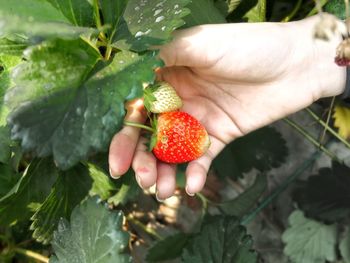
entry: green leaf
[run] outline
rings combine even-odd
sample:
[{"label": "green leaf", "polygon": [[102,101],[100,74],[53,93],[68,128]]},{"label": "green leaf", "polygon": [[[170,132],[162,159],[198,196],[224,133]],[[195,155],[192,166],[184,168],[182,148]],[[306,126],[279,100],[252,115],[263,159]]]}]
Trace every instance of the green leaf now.
[{"label": "green leaf", "polygon": [[10,144],[11,146],[10,133],[10,129],[9,131],[8,127],[0,126],[0,163],[6,163],[9,161],[11,153],[11,149]]},{"label": "green leaf", "polygon": [[186,263],[213,262],[232,263],[230,262],[239,263],[250,263],[257,262],[257,254],[251,249],[252,239],[246,235],[246,231],[244,227],[239,224],[239,220],[236,218],[227,216],[227,217],[214,216],[204,221],[201,231],[191,239],[182,254],[182,262]]},{"label": "green leaf", "polygon": [[0,164],[0,198],[1,198],[9,192],[15,185],[19,179],[19,174],[16,174],[13,170],[11,166],[6,164]]},{"label": "green leaf", "polygon": [[187,244],[189,239],[192,235],[188,234],[180,232],[180,233],[175,234],[167,237],[155,243],[148,251],[146,257],[146,261],[149,262],[157,262],[174,259],[181,256],[183,249]]},{"label": "green leaf", "polygon": [[341,240],[339,246],[340,253],[345,263],[350,263],[350,230],[348,227],[344,237]]},{"label": "green leaf", "polygon": [[123,177],[118,180],[119,189],[118,189],[116,194],[108,199],[108,203],[112,203],[115,206],[121,205],[125,205],[127,202],[133,199],[138,196],[140,192],[140,188],[137,183],[135,177],[134,173],[132,169],[130,169],[127,173],[122,176]]},{"label": "green leaf", "polygon": [[234,178],[243,177],[243,173],[246,173],[250,171],[254,168],[262,172],[268,171],[272,168],[277,168],[284,162],[288,154],[288,150],[285,141],[277,130],[271,127],[264,127],[236,140],[227,146],[213,162],[213,166],[221,177],[229,176]]},{"label": "green leaf", "polygon": [[46,244],[50,242],[52,235],[58,224],[60,219],[64,218],[68,219],[75,206],[77,205],[87,196],[92,185],[92,181],[88,173],[88,169],[82,165],[78,165],[73,168],[64,172],[60,172],[57,180],[53,186],[50,194],[38,209],[32,217],[33,222],[30,227],[30,230],[34,230],[33,237],[39,242]]},{"label": "green leaf", "polygon": [[128,1],[129,0],[117,0],[119,1],[111,0],[99,0],[100,5],[103,18],[104,24],[109,26],[108,33],[108,35],[109,39],[113,39],[113,37],[116,31],[120,21],[126,8]]},{"label": "green leaf", "polygon": [[290,215],[289,220],[290,227],[283,233],[282,238],[283,242],[287,244],[284,249],[284,253],[295,263],[305,262],[312,263],[323,263],[327,260],[333,262],[336,258],[336,251],[335,249],[337,232],[335,225],[326,225],[321,223],[304,217],[303,213],[299,210],[296,210]]},{"label": "green leaf", "polygon": [[7,108],[3,105],[4,103],[4,96],[7,90],[13,86],[13,83],[10,78],[11,70],[12,72],[13,67],[20,63],[21,59],[20,57],[9,55],[0,55],[0,126],[5,126],[6,124],[6,120],[8,112]]},{"label": "green leaf", "polygon": [[[242,1],[242,0],[238,2],[240,3],[236,3],[233,1],[229,1],[233,3],[230,7],[230,14],[227,19],[231,22],[246,22],[253,17],[259,17],[260,12],[264,10],[264,6],[261,6],[260,3],[261,0],[246,0]],[[263,7],[262,9],[260,8]]]},{"label": "green leaf", "polygon": [[346,15],[345,10],[346,12],[345,4],[344,0],[329,0],[323,9],[324,11],[335,15],[336,16],[340,19],[344,20],[346,19]]},{"label": "green leaf", "polygon": [[9,55],[1,55],[1,44],[3,39],[0,39],[0,162],[7,163],[9,160],[11,152],[11,146],[12,142],[10,138],[10,131],[6,124],[6,120],[8,112],[8,108],[3,105],[5,91],[6,92],[13,84],[10,78],[12,68],[20,62],[20,57]]},{"label": "green leaf", "polygon": [[345,165],[333,162],[332,168],[323,168],[319,170],[319,174],[317,175],[310,176],[307,181],[301,183],[294,193],[294,198],[297,202],[299,207],[304,211],[306,216],[319,220],[327,222],[331,222],[338,221],[347,217],[350,213],[350,195],[349,191],[350,185],[350,168]]},{"label": "green leaf", "polygon": [[30,207],[36,203],[42,203],[50,192],[52,186],[57,179],[58,173],[52,161],[48,159],[43,159],[39,160],[35,160],[31,163],[15,186],[4,196],[0,200],[0,225],[7,225],[19,221],[28,219],[31,214]]},{"label": "green leaf", "polygon": [[[90,58],[84,51],[75,50],[76,57],[68,53],[66,59],[81,61],[66,62],[68,66],[78,62],[78,67],[70,67],[71,73],[67,72],[61,76],[57,73],[56,67],[50,68],[52,62],[46,59],[41,61],[46,63],[45,69],[38,73],[32,70],[26,65],[21,68],[22,74],[16,78],[18,84],[7,97],[11,97],[10,104],[18,105],[18,100],[26,101],[10,113],[8,121],[12,128],[12,135],[14,139],[22,139],[22,149],[33,152],[40,157],[52,154],[57,165],[62,169],[68,169],[81,160],[87,158],[91,152],[106,151],[112,137],[121,127],[125,112],[124,107],[124,102],[142,96],[143,83],[150,83],[154,81],[154,69],[162,65],[155,52],[139,55],[127,51],[117,53],[111,63],[101,71],[97,73],[84,84],[74,89],[81,81],[91,67],[91,65],[84,63],[84,58]],[[30,85],[32,89],[25,89],[22,83]],[[57,77],[55,81],[48,81],[53,76]],[[47,83],[52,85],[48,90]],[[45,57],[50,58],[49,52]],[[95,62],[96,57],[91,61]],[[31,77],[32,73],[36,78]]]},{"label": "green leaf", "polygon": [[255,7],[250,10],[244,17],[248,19],[246,20],[249,22],[265,22],[266,20],[266,0],[258,0],[258,1]]},{"label": "green leaf", "polygon": [[65,220],[60,221],[58,229],[54,234],[54,238],[52,244],[55,254],[50,259],[50,263],[118,263],[131,262],[131,258],[126,252],[128,246],[129,234],[122,230],[123,218],[122,212],[109,211],[106,207],[98,203],[96,199],[90,198],[74,209],[71,216],[70,223]]},{"label": "green leaf", "polygon": [[115,185],[112,182],[109,176],[105,173],[103,169],[94,164],[90,163],[88,165],[90,177],[92,178],[93,182],[92,189],[91,187],[90,194],[91,196],[98,195],[102,200],[106,200],[107,199],[111,196],[111,192],[116,189]]},{"label": "green leaf", "polygon": [[189,2],[189,0],[165,0],[161,1],[157,0],[148,0],[147,3],[142,0],[129,0],[123,16],[123,20],[120,23],[113,45],[118,48],[126,50],[143,51],[147,50],[150,46],[163,44],[170,40],[171,34],[176,28],[181,27],[185,23],[182,18],[189,14],[189,10],[185,7]]},{"label": "green leaf", "polygon": [[13,40],[6,38],[0,38],[0,55],[4,55],[21,56],[25,48],[26,50],[27,46],[27,43],[23,40],[20,41],[18,38],[15,42],[15,40]]},{"label": "green leaf", "polygon": [[228,12],[231,13],[233,12],[242,1],[243,0],[229,0],[228,3]]},{"label": "green leaf", "polygon": [[5,0],[0,0],[0,37],[13,33],[23,34],[32,37],[55,37],[76,38],[85,33],[93,33],[95,30],[87,28],[77,27],[72,26],[66,18],[55,8],[46,1],[42,0],[13,0],[9,1]]},{"label": "green leaf", "polygon": [[88,0],[46,0],[49,2],[59,10],[60,10],[63,15],[73,24],[77,26],[83,26],[88,27],[95,26],[94,21],[93,10],[92,6],[89,2]]},{"label": "green leaf", "polygon": [[261,174],[256,177],[254,184],[250,187],[244,192],[234,199],[222,203],[218,206],[220,210],[222,210],[225,214],[238,217],[239,218],[243,217],[256,203],[261,195],[263,194],[266,189],[267,185],[267,178],[265,174]]},{"label": "green leaf", "polygon": [[225,18],[217,8],[214,3],[213,0],[194,0],[196,1],[191,1],[189,5],[186,6],[190,10],[190,14],[188,16],[184,17],[185,23],[186,21],[186,27],[190,27],[198,25],[209,24],[213,24],[226,23],[226,19]]},{"label": "green leaf", "polygon": [[82,40],[63,40],[57,39],[57,40],[45,42],[39,45],[28,48],[25,52],[25,59],[26,61],[17,66],[14,70],[13,76],[16,87],[7,94],[7,103],[13,108],[19,105],[38,98],[39,97],[48,97],[57,92],[67,89],[74,91],[83,83],[89,73],[100,58],[99,52]]}]

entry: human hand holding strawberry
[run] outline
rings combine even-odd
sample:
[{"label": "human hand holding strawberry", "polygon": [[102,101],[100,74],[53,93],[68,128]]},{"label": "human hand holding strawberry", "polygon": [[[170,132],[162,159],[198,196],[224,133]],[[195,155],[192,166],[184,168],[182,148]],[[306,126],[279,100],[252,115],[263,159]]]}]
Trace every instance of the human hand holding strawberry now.
[{"label": "human hand holding strawberry", "polygon": [[[226,145],[236,138],[308,106],[318,98],[340,94],[345,86],[345,69],[334,65],[335,50],[341,39],[334,39],[328,42],[313,39],[313,31],[317,17],[298,22],[286,23],[265,23],[212,25],[196,27],[178,32],[173,42],[161,48],[161,56],[167,67],[161,70],[159,77],[174,86],[183,101],[182,110],[196,117],[205,127],[208,132],[211,142],[210,148],[203,156],[189,163],[186,173],[187,179],[187,193],[193,194],[201,190],[204,185],[209,167],[212,161]],[[159,162],[146,148],[144,138],[139,138],[140,129],[125,126],[112,140],[109,160],[112,177],[122,175],[132,165],[141,186],[147,188],[154,184],[157,185],[158,198],[165,199],[173,194],[175,187],[175,165]],[[135,122],[143,122],[145,118],[142,102],[137,101],[127,104],[128,113],[125,119]]]}]

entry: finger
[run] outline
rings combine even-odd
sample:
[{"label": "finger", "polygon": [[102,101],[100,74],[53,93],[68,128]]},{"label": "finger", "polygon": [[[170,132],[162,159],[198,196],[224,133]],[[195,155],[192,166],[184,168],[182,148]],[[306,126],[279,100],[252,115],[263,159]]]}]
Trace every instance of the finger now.
[{"label": "finger", "polygon": [[[141,129],[129,126],[125,126],[114,136],[111,142],[109,152],[109,165],[110,173],[112,177],[117,178],[126,173],[130,167],[133,157],[138,139]],[[142,100],[138,99],[130,102],[126,104],[127,114],[125,120],[133,122],[143,123],[145,120],[145,116],[143,108],[143,104]]]},{"label": "finger", "polygon": [[146,189],[150,187],[156,183],[157,175],[157,161],[153,154],[147,150],[146,144],[147,140],[144,138],[140,138],[139,142],[138,142],[135,154],[132,163],[132,167],[135,172],[136,179],[141,188]]},{"label": "finger", "polygon": [[210,137],[211,141],[211,145],[205,154],[199,158],[195,160],[190,162],[186,170],[186,187],[185,189],[188,195],[193,196],[195,193],[199,192],[203,189],[210,166],[213,160],[225,146],[225,144],[219,140],[214,138],[215,137]]},{"label": "finger", "polygon": [[157,182],[156,181],[157,189],[156,196],[159,201],[165,200],[166,199],[170,197],[174,194],[176,186],[176,166],[174,165],[164,163],[159,161],[157,165],[157,169],[158,173]]}]

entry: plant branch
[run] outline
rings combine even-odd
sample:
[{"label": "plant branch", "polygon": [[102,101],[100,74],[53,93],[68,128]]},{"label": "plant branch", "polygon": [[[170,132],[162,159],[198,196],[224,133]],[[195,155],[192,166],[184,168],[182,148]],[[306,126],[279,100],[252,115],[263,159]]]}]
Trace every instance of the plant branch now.
[{"label": "plant branch", "polygon": [[299,125],[293,121],[288,118],[284,118],[283,120],[288,124],[295,129],[306,139],[313,144],[327,155],[332,159],[342,163],[342,161],[338,159],[336,155],[330,151],[321,144],[304,129]]},{"label": "plant branch", "polygon": [[273,201],[293,182],[302,174],[309,168],[311,167],[316,160],[320,157],[322,152],[318,149],[318,150],[314,152],[311,156],[288,177],[287,177],[285,181],[274,190],[270,195],[263,199],[259,206],[253,210],[248,214],[241,220],[241,224],[246,225],[250,223],[257,215]]},{"label": "plant branch", "polygon": [[302,3],[302,0],[298,0],[296,4],[290,14],[283,19],[282,21],[285,22],[289,22],[296,14],[300,8]]},{"label": "plant branch", "polygon": [[316,114],[309,108],[306,108],[306,111],[321,125],[325,128],[325,130],[329,131],[333,136],[343,143],[346,147],[350,149],[350,143],[345,139],[338,134],[335,130],[330,127]]},{"label": "plant branch", "polygon": [[141,222],[135,218],[130,214],[126,217],[126,219],[139,227],[145,232],[152,236],[156,239],[160,240],[163,239],[158,233],[149,227],[148,227]]},{"label": "plant branch", "polygon": [[124,121],[124,125],[135,127],[144,129],[149,131],[153,133],[154,131],[155,133],[155,130],[148,126],[138,123],[136,123],[128,121]]},{"label": "plant branch", "polygon": [[34,259],[39,260],[37,261],[48,263],[50,259],[38,253],[33,251],[20,248],[16,247],[18,248],[14,248],[13,251],[19,254],[21,254]]},{"label": "plant branch", "polygon": [[[332,99],[329,110],[327,115],[326,126],[328,127],[329,122],[331,117],[331,115],[333,108],[335,100],[335,95]],[[326,127],[323,131],[323,132],[320,139],[320,143],[322,143],[326,134]]]},{"label": "plant branch", "polygon": [[[93,0],[93,2],[94,16],[97,29],[100,30],[102,29],[102,23],[100,13],[99,5],[98,0]],[[107,42],[107,39],[104,33],[105,32],[100,32],[100,37],[102,41]]]}]

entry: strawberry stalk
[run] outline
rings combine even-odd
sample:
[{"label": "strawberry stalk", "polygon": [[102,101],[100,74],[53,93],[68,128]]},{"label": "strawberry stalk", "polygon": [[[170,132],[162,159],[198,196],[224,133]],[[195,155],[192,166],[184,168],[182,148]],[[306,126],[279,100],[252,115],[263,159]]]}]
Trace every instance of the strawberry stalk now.
[{"label": "strawberry stalk", "polygon": [[138,123],[128,121],[124,121],[124,125],[135,127],[139,128],[144,129],[153,133],[156,131],[152,128],[148,126]]}]

